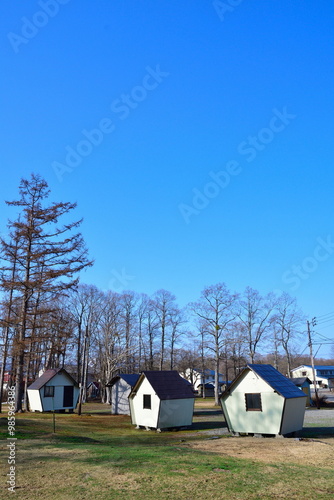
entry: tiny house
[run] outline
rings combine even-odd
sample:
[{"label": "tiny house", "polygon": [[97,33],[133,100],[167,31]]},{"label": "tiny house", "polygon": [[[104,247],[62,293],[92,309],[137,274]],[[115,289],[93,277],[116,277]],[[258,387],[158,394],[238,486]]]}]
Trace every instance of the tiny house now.
[{"label": "tiny house", "polygon": [[139,378],[139,374],[120,374],[117,376],[113,377],[109,383],[105,386],[110,388],[111,414],[121,414],[130,415],[130,410],[129,401],[128,397],[132,389],[135,385]]},{"label": "tiny house", "polygon": [[307,377],[297,377],[299,378],[294,378],[290,379],[292,383],[301,390],[302,390],[307,397],[306,400],[306,406],[311,406],[312,402],[311,397],[311,393],[310,389],[311,383],[310,379]]},{"label": "tiny house", "polygon": [[143,427],[147,429],[155,429],[159,430],[178,427],[186,427],[192,424],[194,404],[194,394],[191,385],[179,375],[177,371],[143,371],[129,396],[129,399],[132,423],[138,428]]},{"label": "tiny house", "polygon": [[286,435],[302,429],[305,410],[306,395],[287,378],[270,365],[248,364],[234,380],[225,392],[220,397],[221,406],[230,432],[238,434]]},{"label": "tiny house", "polygon": [[70,376],[66,370],[62,368],[52,369],[47,370],[27,388],[30,410],[34,412],[37,411],[43,412],[52,411],[73,411],[77,405],[79,394],[79,386],[75,380]]}]

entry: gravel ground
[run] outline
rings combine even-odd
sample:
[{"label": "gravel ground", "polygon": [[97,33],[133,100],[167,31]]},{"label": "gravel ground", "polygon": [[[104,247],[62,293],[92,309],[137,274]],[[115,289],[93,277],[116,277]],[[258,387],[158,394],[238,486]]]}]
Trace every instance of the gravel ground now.
[{"label": "gravel ground", "polygon": [[308,427],[308,424],[314,425],[318,425],[320,427],[334,427],[334,409],[319,410],[313,409],[306,409],[305,412],[304,423],[304,427]]}]

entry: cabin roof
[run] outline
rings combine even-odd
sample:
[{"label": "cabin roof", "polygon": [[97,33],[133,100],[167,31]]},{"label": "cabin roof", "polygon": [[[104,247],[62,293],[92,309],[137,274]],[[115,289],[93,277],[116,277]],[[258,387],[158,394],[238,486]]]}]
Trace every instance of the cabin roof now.
[{"label": "cabin roof", "polygon": [[248,364],[247,366],[252,370],[271,386],[274,390],[284,397],[287,398],[303,397],[306,395],[300,391],[290,380],[275,369],[272,365],[266,364]]},{"label": "cabin roof", "polygon": [[292,383],[293,383],[297,386],[301,386],[302,385],[306,382],[308,382],[310,384],[312,383],[310,379],[307,377],[298,377],[290,379]]},{"label": "cabin roof", "polygon": [[230,386],[227,389],[222,395],[222,397],[230,393],[233,388],[238,382],[242,376],[245,372],[251,370],[264,380],[267,384],[271,386],[273,390],[282,396],[287,399],[301,397],[305,397],[305,394],[292,383],[291,380],[286,377],[279,372],[272,365],[266,364],[248,364],[232,382]]},{"label": "cabin roof", "polygon": [[177,371],[172,370],[168,371],[143,371],[133,390],[133,395],[135,394],[141,383],[145,376],[148,381],[157,395],[161,400],[194,398],[194,394],[190,383],[181,377]]},{"label": "cabin roof", "polygon": [[122,379],[132,387],[130,388],[134,387],[138,380],[140,376],[139,374],[120,374],[112,378],[108,384],[105,385],[108,387],[112,387],[118,380]]},{"label": "cabin roof", "polygon": [[56,375],[61,372],[62,372],[72,381],[74,385],[78,385],[77,383],[69,373],[63,368],[58,368],[56,369],[51,369],[47,370],[28,387],[29,390],[37,390],[41,388],[48,382]]}]

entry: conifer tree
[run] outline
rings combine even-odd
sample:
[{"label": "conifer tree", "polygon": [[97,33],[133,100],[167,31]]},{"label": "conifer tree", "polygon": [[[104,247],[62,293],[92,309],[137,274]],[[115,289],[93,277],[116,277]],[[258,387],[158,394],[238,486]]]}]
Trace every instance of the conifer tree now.
[{"label": "conifer tree", "polygon": [[[58,221],[62,216],[66,216],[76,208],[76,203],[62,202],[47,204],[46,201],[50,193],[46,181],[39,176],[32,174],[30,180],[22,179],[19,186],[19,201],[5,201],[8,206],[18,208],[20,212],[17,220],[8,222],[9,234],[9,242],[0,237],[0,254],[2,262],[0,268],[0,288],[6,292],[11,292],[18,299],[20,304],[17,321],[18,325],[14,346],[17,361],[15,378],[16,394],[16,411],[22,410],[23,383],[26,352],[26,348],[32,328],[32,319],[36,322],[36,316],[44,314],[52,310],[52,304],[56,297],[73,288],[78,284],[77,273],[94,263],[88,258],[88,253],[81,233],[75,232],[83,220],[58,225]],[[15,254],[16,270],[13,274],[14,256]],[[37,297],[39,305],[36,309]]]}]

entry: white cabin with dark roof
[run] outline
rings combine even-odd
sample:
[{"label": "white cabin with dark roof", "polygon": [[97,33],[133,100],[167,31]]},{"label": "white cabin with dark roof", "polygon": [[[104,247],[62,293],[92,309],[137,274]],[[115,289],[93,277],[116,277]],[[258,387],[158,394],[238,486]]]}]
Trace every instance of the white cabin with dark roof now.
[{"label": "white cabin with dark roof", "polygon": [[79,386],[77,383],[66,370],[62,368],[52,369],[47,370],[27,388],[30,410],[34,412],[37,411],[41,412],[54,411],[73,411],[77,406],[79,395]]},{"label": "white cabin with dark roof", "polygon": [[180,427],[187,427],[192,425],[193,412],[194,408],[194,394],[191,385],[179,375],[177,371],[143,371],[129,396],[129,399],[132,423],[138,428],[143,427],[147,429],[155,429],[159,430]]},{"label": "white cabin with dark roof", "polygon": [[306,399],[306,395],[287,378],[270,365],[260,364],[248,364],[246,368],[234,379],[226,391],[221,395],[220,400],[222,408],[229,431],[235,434],[285,435],[301,430],[303,426]]}]

